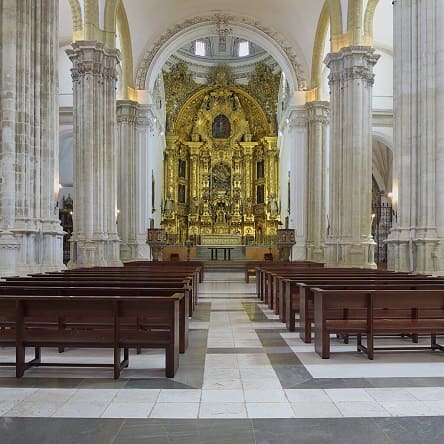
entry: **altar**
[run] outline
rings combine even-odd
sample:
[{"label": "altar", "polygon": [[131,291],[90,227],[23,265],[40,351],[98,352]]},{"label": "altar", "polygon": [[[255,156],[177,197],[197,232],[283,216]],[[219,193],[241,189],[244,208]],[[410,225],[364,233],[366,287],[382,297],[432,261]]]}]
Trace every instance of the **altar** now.
[{"label": "altar", "polygon": [[242,245],[242,239],[241,235],[235,234],[201,234],[201,245],[210,246],[238,246]]}]

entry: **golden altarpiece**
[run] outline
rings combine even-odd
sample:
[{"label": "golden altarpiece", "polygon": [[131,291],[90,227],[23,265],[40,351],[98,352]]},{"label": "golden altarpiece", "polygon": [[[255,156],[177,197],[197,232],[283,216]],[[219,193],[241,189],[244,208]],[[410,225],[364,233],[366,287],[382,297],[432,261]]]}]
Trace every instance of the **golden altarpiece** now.
[{"label": "golden altarpiece", "polygon": [[187,239],[198,245],[208,235],[229,235],[238,236],[243,244],[272,244],[280,222],[279,205],[279,156],[277,144],[275,117],[279,77],[263,65],[256,69],[256,77],[250,82],[258,85],[258,93],[272,101],[274,110],[268,115],[257,99],[244,87],[237,86],[230,81],[230,71],[226,65],[215,68],[210,86],[198,85],[192,81],[185,65],[179,64],[169,73],[164,74],[167,97],[167,124],[166,147],[164,155],[164,192],[162,210],[162,225],[170,238],[182,245]]}]

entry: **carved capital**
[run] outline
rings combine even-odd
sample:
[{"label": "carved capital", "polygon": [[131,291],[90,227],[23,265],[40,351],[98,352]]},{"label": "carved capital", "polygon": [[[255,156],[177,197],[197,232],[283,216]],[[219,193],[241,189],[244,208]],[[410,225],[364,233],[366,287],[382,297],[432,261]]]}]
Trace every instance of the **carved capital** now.
[{"label": "carved capital", "polygon": [[118,100],[116,108],[117,121],[120,125],[121,123],[128,124],[134,124],[137,119],[137,102],[130,101]]},{"label": "carved capital", "polygon": [[120,50],[105,47],[103,43],[97,42],[80,41],[72,43],[72,49],[68,49],[66,52],[73,64],[72,73],[72,78],[74,83],[78,82],[88,76],[93,76],[98,77],[102,80],[108,80],[117,81],[117,72],[116,68],[120,58]]},{"label": "carved capital", "polygon": [[373,86],[374,80],[373,68],[380,56],[373,53],[375,48],[363,46],[350,46],[343,48],[338,52],[328,54],[324,61],[330,69],[329,84],[342,83],[351,80],[362,80],[369,86]]},{"label": "carved capital", "polygon": [[330,113],[330,106],[329,102],[325,101],[315,101],[306,103],[306,105],[308,116],[308,124],[315,123],[319,123],[323,125],[328,125],[329,121]]}]

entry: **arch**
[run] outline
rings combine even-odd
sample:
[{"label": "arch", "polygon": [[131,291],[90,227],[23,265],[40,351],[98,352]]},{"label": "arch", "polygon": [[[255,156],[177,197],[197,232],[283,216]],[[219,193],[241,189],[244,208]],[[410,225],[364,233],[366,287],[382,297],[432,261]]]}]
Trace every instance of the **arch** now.
[{"label": "arch", "polygon": [[122,3],[121,0],[107,0],[105,5],[104,22],[104,31],[105,35],[104,37],[106,46],[110,48],[115,48],[116,36],[116,32],[117,10],[118,6]]},{"label": "arch", "polygon": [[107,0],[105,6],[104,35],[105,45],[110,48],[115,48],[116,44],[116,31],[118,31],[120,39],[121,61],[122,70],[121,85],[122,96],[118,100],[127,100],[129,96],[128,88],[134,88],[133,75],[133,61],[131,35],[126,11],[122,0]]},{"label": "arch", "polygon": [[84,39],[92,41],[96,40],[101,41],[99,37],[100,32],[99,27],[99,9],[98,0],[84,0]]},{"label": "arch", "polygon": [[119,33],[122,64],[122,76],[121,83],[122,81],[123,100],[129,99],[129,89],[134,89],[133,70],[133,60],[131,36],[127,15],[122,1],[120,1],[117,7],[116,15],[117,27]]},{"label": "arch", "polygon": [[79,0],[67,0],[71,8],[72,13],[73,31],[73,36],[72,40],[74,41],[83,40],[83,25],[82,12]]},{"label": "arch", "polygon": [[388,192],[392,191],[393,164],[394,158],[394,154],[387,137],[377,132],[372,131],[372,173],[380,189]]},{"label": "arch", "polygon": [[351,45],[360,45],[362,41],[362,37],[363,31],[362,29],[363,25],[363,0],[348,0],[348,16],[347,31],[351,37]]},{"label": "arch", "polygon": [[342,9],[340,0],[325,0],[328,7],[330,18],[331,32],[331,36],[342,35],[343,31],[342,14]]},{"label": "arch", "polygon": [[364,17],[364,44],[371,46],[373,46],[373,22],[376,8],[380,0],[369,0],[367,6]]},{"label": "arch", "polygon": [[150,49],[146,51],[137,71],[135,84],[136,88],[152,90],[155,80],[168,59],[175,51],[188,42],[205,37],[210,33],[214,33],[214,25],[221,22],[228,23],[234,35],[256,43],[271,54],[279,64],[289,83],[291,92],[305,89],[307,84],[305,73],[307,69],[303,67],[301,60],[304,60],[301,50],[295,51],[295,44],[282,40],[277,33],[266,28],[256,21],[243,17],[214,14],[192,18],[185,21],[166,31]]},{"label": "arch", "polygon": [[313,49],[312,59],[311,82],[310,87],[313,91],[314,95],[314,100],[320,100],[321,98],[320,89],[322,81],[323,57],[330,19],[329,10],[326,2],[325,2],[320,15],[317,26]]}]

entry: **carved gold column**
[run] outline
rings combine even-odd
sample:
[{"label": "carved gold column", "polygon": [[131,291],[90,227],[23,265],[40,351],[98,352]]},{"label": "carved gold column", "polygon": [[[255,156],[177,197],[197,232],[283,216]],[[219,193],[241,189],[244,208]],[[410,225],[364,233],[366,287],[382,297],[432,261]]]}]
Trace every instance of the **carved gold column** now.
[{"label": "carved gold column", "polygon": [[175,222],[176,216],[176,210],[178,199],[178,194],[175,174],[177,174],[177,161],[176,156],[177,146],[176,148],[177,138],[174,136],[166,136],[166,148],[164,152],[164,193],[162,221],[163,228],[170,234],[176,234],[176,226]]},{"label": "carved gold column", "polygon": [[188,142],[187,144],[189,148],[190,170],[189,182],[190,186],[190,194],[192,200],[194,197],[199,198],[200,191],[199,182],[199,154],[202,143],[200,142]]},{"label": "carved gold column", "polygon": [[265,137],[264,140],[266,143],[265,149],[266,155],[266,164],[267,162],[266,171],[268,172],[267,177],[267,181],[268,187],[267,194],[268,200],[273,193],[276,199],[278,196],[278,162],[279,156],[277,146],[277,137]]}]

